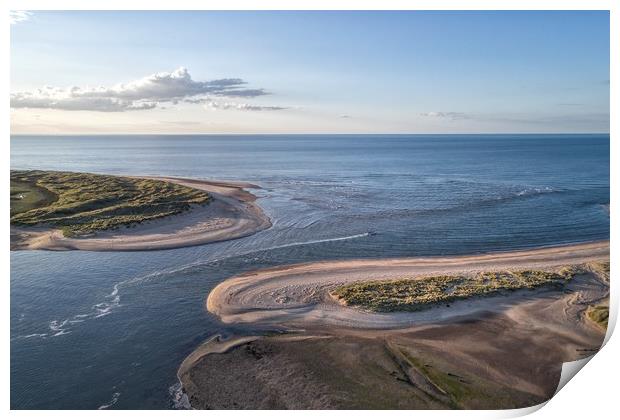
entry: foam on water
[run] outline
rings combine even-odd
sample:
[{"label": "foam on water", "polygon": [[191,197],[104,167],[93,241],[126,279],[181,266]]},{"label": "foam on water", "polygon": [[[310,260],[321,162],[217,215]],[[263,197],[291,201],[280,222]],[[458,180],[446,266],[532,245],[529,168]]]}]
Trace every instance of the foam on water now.
[{"label": "foam on water", "polygon": [[45,339],[69,334],[71,333],[70,326],[82,323],[88,320],[94,320],[112,314],[113,310],[121,306],[120,300],[121,298],[120,291],[121,287],[139,284],[161,277],[183,272],[207,265],[233,258],[271,250],[330,242],[345,241],[370,236],[370,231],[358,234],[332,238],[319,239],[301,242],[296,242],[273,246],[241,253],[238,253],[218,258],[195,262],[181,267],[172,268],[167,270],[158,270],[145,275],[139,276],[126,280],[114,284],[111,292],[105,296],[106,300],[92,305],[91,312],[78,314],[63,320],[53,320],[48,323],[49,332],[41,333],[34,333],[17,336],[10,341],[18,339],[39,338]]},{"label": "foam on water", "polygon": [[120,392],[114,392],[110,401],[98,407],[98,410],[108,409],[117,403],[119,398],[121,394]]},{"label": "foam on water", "polygon": [[96,319],[111,314],[113,309],[120,306],[120,296],[118,293],[118,288],[123,282],[115,284],[112,292],[105,296],[106,300],[91,306],[92,311],[87,313],[81,313],[62,320],[53,320],[49,321],[48,326],[49,332],[34,333],[23,335],[18,335],[10,340],[38,338],[44,339],[66,335],[71,333],[70,327],[74,325],[79,324],[91,319]]},{"label": "foam on water", "polygon": [[173,385],[169,387],[168,391],[172,401],[172,407],[175,409],[182,409],[186,410],[192,408],[189,399],[188,395],[183,391],[182,385],[179,381]]}]

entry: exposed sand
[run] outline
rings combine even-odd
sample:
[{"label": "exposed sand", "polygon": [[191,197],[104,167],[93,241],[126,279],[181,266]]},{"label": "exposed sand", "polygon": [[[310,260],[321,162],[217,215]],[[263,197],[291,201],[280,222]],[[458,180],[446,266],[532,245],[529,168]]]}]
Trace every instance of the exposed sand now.
[{"label": "exposed sand", "polygon": [[[347,282],[435,273],[466,273],[487,270],[536,268],[545,269],[609,259],[609,241],[595,243],[462,257],[416,258],[322,262],[274,268],[244,274],[221,283],[209,295],[207,307],[228,323],[243,323],[247,328],[255,327],[256,334],[233,338],[223,342],[217,337],[200,347],[185,360],[178,375],[193,408],[269,408],[273,409],[356,408],[428,409],[443,408],[497,409],[526,407],[541,403],[552,397],[559,381],[562,363],[583,358],[596,352],[602,343],[605,332],[584,317],[587,307],[609,298],[609,282],[594,272],[576,275],[563,289],[512,292],[497,296],[465,300],[414,313],[375,313],[342,306],[328,295],[328,289]],[[260,335],[265,329],[290,333]]]},{"label": "exposed sand", "polygon": [[159,250],[191,246],[233,239],[251,235],[272,226],[270,220],[255,202],[256,197],[243,188],[260,188],[249,183],[209,181],[160,177],[144,177],[167,181],[209,192],[213,199],[205,206],[198,206],[185,213],[148,222],[136,227],[100,232],[88,237],[66,238],[59,229],[39,228],[24,228],[11,226],[11,250],[45,250],[132,251]]},{"label": "exposed sand", "polygon": [[219,409],[241,408],[248,409],[421,409],[445,408],[494,409],[519,408],[540,404],[553,396],[560,377],[562,363],[591,355],[599,348],[603,335],[595,330],[576,328],[568,334],[554,329],[558,324],[544,320],[544,313],[534,312],[527,314],[526,321],[517,313],[491,314],[470,319],[394,330],[333,329],[257,337],[237,337],[229,341],[203,346],[179,372],[179,377],[192,407]]},{"label": "exposed sand", "polygon": [[410,276],[434,274],[450,274],[485,271],[555,267],[609,258],[609,241],[509,252],[465,256],[449,257],[330,261],[279,267],[247,273],[227,280],[217,286],[208,296],[207,309],[218,316],[226,323],[248,323],[301,328],[320,325],[363,328],[396,328],[405,327],[415,323],[430,322],[457,317],[480,311],[502,312],[521,301],[531,299],[534,295],[541,296],[557,293],[546,289],[534,292],[515,292],[491,297],[475,298],[452,303],[449,310],[440,307],[418,312],[377,313],[344,306],[332,299],[328,292],[341,284],[369,280],[392,279]]}]

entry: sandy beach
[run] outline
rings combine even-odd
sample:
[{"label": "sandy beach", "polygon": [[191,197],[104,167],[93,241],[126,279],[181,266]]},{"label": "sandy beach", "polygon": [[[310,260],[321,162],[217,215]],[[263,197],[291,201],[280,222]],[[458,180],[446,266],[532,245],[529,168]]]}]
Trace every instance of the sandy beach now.
[{"label": "sandy beach", "polygon": [[605,332],[586,319],[584,313],[589,306],[609,299],[609,282],[593,269],[577,275],[565,288],[518,291],[454,302],[418,312],[377,313],[344,306],[332,298],[328,291],[341,284],[366,280],[425,274],[471,273],[484,270],[549,269],[609,260],[609,241],[598,242],[509,252],[453,257],[336,261],[294,265],[250,272],[225,281],[216,287],[208,297],[207,308],[227,323],[236,323],[253,327],[258,334],[232,337],[226,340],[215,337],[192,353],[179,369],[179,377],[193,407],[198,408],[407,408],[411,409],[462,408],[478,409],[527,407],[544,402],[553,396],[559,380],[562,363],[583,358],[596,352],[602,343]]},{"label": "sandy beach", "polygon": [[152,221],[135,227],[99,232],[93,235],[73,238],[64,237],[60,229],[40,228],[26,228],[11,226],[11,250],[49,250],[60,251],[75,250],[98,251],[137,251],[169,249],[206,244],[248,236],[271,226],[270,219],[255,202],[256,197],[243,188],[261,188],[252,184],[240,182],[211,181],[164,177],[143,177],[171,182],[209,192],[212,199],[207,206],[197,206],[185,213]]},{"label": "sandy beach", "polygon": [[[417,312],[374,313],[344,306],[337,302],[327,292],[343,284],[368,280],[395,279],[408,276],[469,273],[515,269],[552,268],[609,258],[609,241],[519,251],[452,257],[432,257],[368,260],[329,261],[280,267],[246,273],[221,283],[208,296],[206,308],[227,323],[247,323],[271,325],[285,325],[294,328],[328,324],[334,326],[365,328],[396,328],[416,323],[434,321],[465,315],[479,310],[503,311],[522,297],[529,300],[531,293],[516,292],[508,295],[471,299],[453,303],[448,311],[438,308]],[[547,290],[540,290],[536,294],[546,294]]]}]

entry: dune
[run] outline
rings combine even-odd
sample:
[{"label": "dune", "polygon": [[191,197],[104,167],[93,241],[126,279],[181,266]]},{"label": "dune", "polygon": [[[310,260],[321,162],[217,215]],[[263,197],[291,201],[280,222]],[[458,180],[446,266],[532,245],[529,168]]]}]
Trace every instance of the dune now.
[{"label": "dune", "polygon": [[98,232],[87,236],[65,237],[60,230],[44,227],[25,227],[11,226],[11,250],[50,250],[59,251],[74,250],[97,251],[140,251],[169,249],[199,245],[245,237],[270,227],[271,223],[270,219],[255,202],[256,197],[243,188],[260,188],[253,184],[238,182],[208,181],[166,177],[141,177],[167,181],[208,192],[211,198],[208,205],[195,207],[184,213],[151,221],[138,226]]}]

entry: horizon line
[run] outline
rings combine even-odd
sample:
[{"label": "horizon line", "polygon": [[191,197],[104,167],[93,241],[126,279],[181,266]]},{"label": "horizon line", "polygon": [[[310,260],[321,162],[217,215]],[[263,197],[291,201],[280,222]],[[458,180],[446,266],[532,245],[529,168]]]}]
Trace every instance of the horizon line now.
[{"label": "horizon line", "polygon": [[118,132],[114,133],[16,133],[14,134],[10,133],[10,137],[17,136],[83,136],[183,136],[324,136],[328,135],[337,136],[370,136],[374,135],[391,136],[413,136],[432,135],[436,136],[465,135],[610,135],[610,132],[491,132],[469,133],[383,133],[379,132],[373,133],[127,133]]}]

